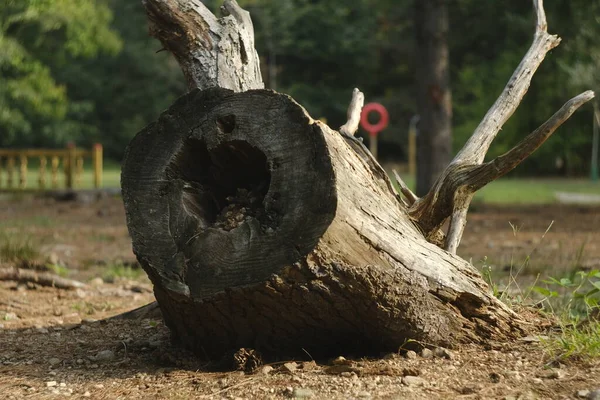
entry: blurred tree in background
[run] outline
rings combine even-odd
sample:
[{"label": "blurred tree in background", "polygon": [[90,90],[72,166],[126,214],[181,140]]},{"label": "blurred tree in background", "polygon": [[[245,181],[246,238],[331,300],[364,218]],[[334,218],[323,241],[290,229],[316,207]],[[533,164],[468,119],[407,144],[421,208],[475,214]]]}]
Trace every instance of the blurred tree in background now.
[{"label": "blurred tree in background", "polygon": [[[0,146],[61,146],[71,139],[84,146],[96,140],[104,143],[108,156],[119,161],[130,138],[185,92],[185,85],[178,67],[170,55],[161,49],[160,43],[147,35],[147,22],[140,0],[0,0]],[[291,95],[316,118],[325,117],[334,129],[343,124],[352,89],[357,86],[365,93],[367,101],[379,101],[387,107],[391,117],[390,126],[380,137],[380,157],[385,161],[406,159],[407,126],[416,109],[415,71],[418,67],[415,47],[414,0],[356,0],[349,2],[334,0],[238,0],[252,15],[256,32],[257,49],[263,60],[262,72],[267,86]],[[532,41],[533,19],[531,2],[520,0],[497,2],[474,0],[448,0],[451,83],[453,95],[453,140],[455,149],[462,145],[495,100]],[[549,54],[536,75],[523,104],[505,127],[491,148],[490,157],[505,151],[544,121],[581,88],[599,89],[600,38],[600,0],[546,0],[550,31],[563,37],[563,45]],[[556,157],[563,159],[561,173],[588,174],[592,124],[591,108],[577,114],[514,173],[521,174],[556,174]],[[203,0],[214,11],[222,0]]]},{"label": "blurred tree in background", "polygon": [[98,53],[114,54],[121,49],[121,41],[118,35],[109,28],[111,10],[104,5],[98,5],[92,0],[4,0],[0,5],[0,75],[2,82],[0,89],[0,146],[21,145],[37,146],[57,143],[72,139],[89,132],[93,127],[88,126],[86,119],[92,110],[92,105],[86,100],[79,101],[70,98],[65,83],[56,77],[56,72],[63,68],[69,69],[73,60],[97,57]]}]

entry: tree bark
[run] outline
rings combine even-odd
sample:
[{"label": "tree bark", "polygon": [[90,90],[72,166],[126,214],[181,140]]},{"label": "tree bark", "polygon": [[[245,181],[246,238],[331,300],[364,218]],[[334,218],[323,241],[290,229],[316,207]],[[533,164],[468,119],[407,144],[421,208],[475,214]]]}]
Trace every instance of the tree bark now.
[{"label": "tree bark", "polygon": [[419,134],[417,138],[417,158],[418,164],[416,182],[416,194],[422,196],[428,192],[451,160],[452,150],[452,135],[451,130],[452,116],[451,93],[449,83],[449,50],[447,41],[449,26],[446,0],[415,0],[416,53],[417,57],[416,81],[417,93],[417,108],[420,116],[419,127]]},{"label": "tree bark", "polygon": [[[557,44],[557,38],[547,34],[541,0],[534,0],[538,23],[533,43],[505,90],[462,151],[443,171],[431,190],[420,199],[399,179],[401,194],[397,193],[385,172],[359,140],[353,136],[365,96],[355,88],[348,112],[348,122],[337,132],[310,117],[302,107],[285,95],[235,84],[252,81],[258,87],[256,59],[239,72],[223,71],[207,80],[197,72],[211,73],[215,58],[190,56],[190,52],[231,54],[225,42],[215,46],[190,46],[206,29],[206,24],[189,21],[213,21],[201,4],[193,0],[187,8],[182,0],[144,0],[157,35],[179,60],[193,89],[133,139],[127,149],[122,172],[122,193],[135,254],[152,281],[161,312],[174,337],[200,355],[216,356],[245,346],[276,355],[310,354],[317,356],[395,351],[406,345],[430,346],[503,340],[522,334],[526,324],[492,294],[474,267],[454,254],[462,235],[469,203],[475,190],[513,168],[547,139],[576,109],[594,96],[588,91],[572,99],[537,130],[503,156],[484,164],[482,159],[493,138],[521,100],[535,70],[548,50]],[[242,27],[252,26],[246,13],[232,0],[226,0],[229,15],[247,16],[234,20]],[[447,239],[439,229],[449,217],[451,221]]]}]

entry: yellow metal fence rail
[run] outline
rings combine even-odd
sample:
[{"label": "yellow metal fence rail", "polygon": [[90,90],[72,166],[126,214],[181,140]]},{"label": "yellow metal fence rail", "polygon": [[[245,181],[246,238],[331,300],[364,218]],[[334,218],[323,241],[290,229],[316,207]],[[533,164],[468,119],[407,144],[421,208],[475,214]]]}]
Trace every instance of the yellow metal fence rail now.
[{"label": "yellow metal fence rail", "polygon": [[[49,188],[59,189],[59,175],[64,173],[65,188],[72,189],[80,186],[83,173],[84,159],[89,158],[92,164],[95,188],[100,188],[102,184],[103,154],[102,144],[95,144],[91,150],[78,149],[74,146],[69,146],[65,149],[0,149],[0,190],[20,190],[31,189],[28,180],[28,165],[30,159],[39,159],[39,166],[37,184],[37,189],[42,190]],[[50,172],[50,179],[46,176],[49,168]]]}]

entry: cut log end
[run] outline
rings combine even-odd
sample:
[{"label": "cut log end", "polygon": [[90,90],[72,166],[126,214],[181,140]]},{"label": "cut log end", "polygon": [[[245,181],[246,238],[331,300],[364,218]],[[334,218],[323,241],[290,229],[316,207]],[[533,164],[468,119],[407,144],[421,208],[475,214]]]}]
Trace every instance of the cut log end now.
[{"label": "cut log end", "polygon": [[[122,177],[126,206],[135,202],[135,209],[128,207],[128,223],[133,236],[134,249],[149,267],[156,283],[167,284],[182,295],[198,298],[232,287],[263,281],[285,265],[290,265],[312,250],[333,217],[336,207],[333,172],[325,153],[322,136],[302,109],[286,97],[266,91],[245,92],[240,98],[223,89],[205,92],[195,92],[184,98],[169,112],[139,135],[147,145],[132,143],[125,162]],[[153,222],[149,217],[157,214],[162,216]],[[211,107],[212,101],[219,101],[219,105]]]}]

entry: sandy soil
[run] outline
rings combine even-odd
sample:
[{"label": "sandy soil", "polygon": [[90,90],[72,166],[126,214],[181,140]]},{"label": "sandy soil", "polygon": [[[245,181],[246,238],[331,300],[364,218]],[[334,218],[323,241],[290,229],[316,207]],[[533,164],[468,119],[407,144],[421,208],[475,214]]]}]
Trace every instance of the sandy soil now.
[{"label": "sandy soil", "polygon": [[[535,336],[513,343],[493,344],[485,348],[469,346],[435,354],[384,355],[376,360],[322,360],[312,362],[308,353],[305,360],[286,360],[263,367],[253,374],[226,370],[231,365],[227,359],[200,361],[170,343],[168,331],[159,320],[104,320],[110,317],[150,302],[153,298],[148,280],[142,275],[133,279],[114,277],[107,282],[100,279],[112,265],[135,265],[125,224],[123,209],[119,198],[106,198],[88,204],[40,199],[0,200],[0,233],[17,240],[30,240],[39,251],[38,264],[48,260],[68,267],[70,278],[88,283],[85,289],[63,290],[0,281],[0,398],[35,398],[86,397],[99,399],[162,398],[260,399],[297,398],[329,399],[374,398],[380,399],[455,398],[535,399],[592,398],[594,390],[600,389],[600,360],[558,362],[550,357]],[[512,270],[526,281],[539,273],[556,276],[574,268],[600,267],[600,209],[551,206],[512,209],[479,206],[471,212],[460,254],[478,266],[486,256],[500,282]],[[542,334],[552,329],[552,323],[531,312],[526,318],[534,326],[542,327]],[[520,268],[528,254],[531,261]],[[544,237],[544,233],[554,219],[552,227]],[[0,261],[0,267],[12,264]]]}]

